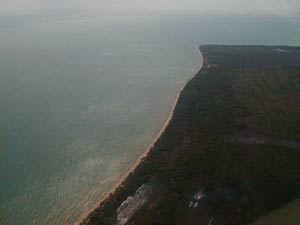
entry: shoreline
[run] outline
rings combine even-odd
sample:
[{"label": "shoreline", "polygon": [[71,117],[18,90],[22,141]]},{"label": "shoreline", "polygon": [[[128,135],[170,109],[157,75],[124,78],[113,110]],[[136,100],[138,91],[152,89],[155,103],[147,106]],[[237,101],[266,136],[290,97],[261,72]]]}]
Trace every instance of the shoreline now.
[{"label": "shoreline", "polygon": [[[75,225],[79,225],[94,211],[100,206],[103,201],[104,201],[112,194],[117,190],[130,174],[130,173],[134,172],[137,167],[139,166],[142,161],[143,158],[147,157],[148,154],[155,144],[163,134],[170,123],[173,117],[173,114],[181,94],[184,89],[189,81],[195,77],[197,73],[189,79],[183,86],[179,91],[177,94],[168,117],[166,121],[161,128],[151,143],[146,149],[145,151],[137,160],[126,173],[119,178],[117,183],[96,203],[92,206],[90,210],[89,210],[81,216],[81,218],[76,222],[72,224]],[[200,49],[200,47],[198,47],[198,51],[200,55],[201,61],[200,67],[198,70],[199,72],[202,68],[204,63],[204,58],[202,53]]]}]

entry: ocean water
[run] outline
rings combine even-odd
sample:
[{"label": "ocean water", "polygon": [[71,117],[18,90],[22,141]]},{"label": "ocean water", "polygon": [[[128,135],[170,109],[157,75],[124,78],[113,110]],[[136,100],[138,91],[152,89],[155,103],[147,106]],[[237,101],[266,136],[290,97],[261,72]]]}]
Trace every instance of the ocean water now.
[{"label": "ocean water", "polygon": [[72,224],[85,212],[101,198],[134,163],[152,141],[168,117],[177,93],[180,89],[199,69],[201,62],[198,50],[199,44],[259,44],[282,45],[300,45],[300,18],[204,15],[189,13],[169,13],[122,16],[104,19],[100,16],[61,17],[53,19],[39,20],[7,18],[0,20],[0,90],[2,141],[2,217],[4,225],[45,225]]}]

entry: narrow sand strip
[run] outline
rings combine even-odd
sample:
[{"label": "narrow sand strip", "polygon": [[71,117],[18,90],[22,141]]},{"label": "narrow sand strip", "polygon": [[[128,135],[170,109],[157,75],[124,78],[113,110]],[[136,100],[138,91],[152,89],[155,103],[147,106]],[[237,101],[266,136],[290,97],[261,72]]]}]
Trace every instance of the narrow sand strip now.
[{"label": "narrow sand strip", "polygon": [[[168,126],[173,116],[174,110],[176,106],[182,91],[185,87],[187,83],[180,89],[180,90],[177,95],[175,101],[173,105],[170,113],[166,121],[155,138],[152,142],[147,148],[146,150],[139,158],[130,169],[129,171],[120,177],[118,182],[113,186],[113,188],[102,197],[99,202],[96,203],[92,208],[82,215],[82,216],[79,221],[73,224],[75,225],[79,225],[83,220],[89,216],[89,214],[96,210],[104,200],[106,200],[110,195],[114,193],[117,189],[126,179],[129,175],[131,173],[137,168],[142,161],[142,159],[146,157],[155,144],[162,135]],[[204,59],[200,49],[199,47],[199,52],[201,59],[201,63],[199,71],[202,68]]]}]

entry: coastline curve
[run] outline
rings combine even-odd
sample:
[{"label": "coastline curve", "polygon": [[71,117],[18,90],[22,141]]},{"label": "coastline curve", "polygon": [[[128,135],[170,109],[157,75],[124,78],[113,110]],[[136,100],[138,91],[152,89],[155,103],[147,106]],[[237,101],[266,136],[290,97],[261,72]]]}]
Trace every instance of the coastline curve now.
[{"label": "coastline curve", "polygon": [[[179,91],[172,106],[171,110],[167,119],[157,134],[154,139],[146,149],[144,152],[136,161],[126,173],[120,177],[117,183],[106,193],[101,197],[100,201],[99,201],[92,206],[90,210],[83,214],[77,222],[73,223],[73,225],[79,225],[93,212],[99,207],[100,207],[101,203],[108,199],[110,195],[114,194],[115,192],[118,188],[126,179],[131,173],[135,171],[135,169],[139,166],[142,161],[149,153],[154,146],[157,141],[158,141],[165,131],[173,117],[173,114],[181,94],[188,82],[196,76],[196,74],[195,74],[188,80],[187,81]],[[199,71],[202,69],[204,62],[204,58],[202,53],[200,47],[198,47],[198,51],[200,56],[201,61]]]}]

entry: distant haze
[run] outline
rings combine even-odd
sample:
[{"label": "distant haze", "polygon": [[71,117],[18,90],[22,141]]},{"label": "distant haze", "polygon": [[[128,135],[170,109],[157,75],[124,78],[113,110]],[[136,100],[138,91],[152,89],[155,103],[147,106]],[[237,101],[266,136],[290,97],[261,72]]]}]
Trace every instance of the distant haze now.
[{"label": "distant haze", "polygon": [[49,11],[53,11],[70,10],[88,12],[108,12],[106,13],[115,12],[143,11],[164,10],[193,10],[211,13],[259,14],[265,14],[289,16],[299,16],[300,12],[300,0],[0,0],[0,14],[28,14],[41,13]]},{"label": "distant haze", "polygon": [[199,69],[201,62],[198,46],[202,44],[285,45],[300,46],[299,0],[121,0],[0,0],[0,107],[2,137],[1,192],[2,220],[4,225],[42,225],[73,224],[107,193],[132,166],[151,143],[168,117],[179,90]]}]

